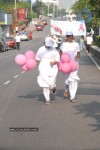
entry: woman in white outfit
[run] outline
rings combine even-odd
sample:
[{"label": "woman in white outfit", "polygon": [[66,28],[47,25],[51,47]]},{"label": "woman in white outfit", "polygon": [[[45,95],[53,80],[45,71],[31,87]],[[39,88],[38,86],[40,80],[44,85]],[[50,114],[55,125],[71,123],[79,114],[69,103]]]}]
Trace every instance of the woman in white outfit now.
[{"label": "woman in white outfit", "polygon": [[56,79],[58,71],[57,63],[60,61],[60,56],[58,52],[53,46],[54,42],[53,44],[53,39],[50,37],[46,37],[45,40],[45,45],[40,48],[39,49],[37,53],[35,58],[38,63],[39,61],[39,76],[37,77],[37,81],[39,85],[39,86],[43,88],[43,92],[45,99],[45,104],[50,104],[50,90],[52,90],[54,94],[56,89],[55,86],[56,88]]},{"label": "woman in white outfit", "polygon": [[[70,56],[71,60],[73,60],[77,61],[80,57],[80,51],[79,44],[75,41],[73,39],[73,33],[71,32],[66,32],[66,42],[63,42],[60,47],[60,55],[62,55],[62,53],[68,53]],[[65,86],[64,95],[66,98],[68,95],[68,89],[69,91],[70,97],[70,101],[72,102],[76,102],[76,95],[78,84],[78,82],[79,78],[77,74],[78,72],[78,67],[77,70],[74,71],[68,74],[63,73],[65,82]]]}]

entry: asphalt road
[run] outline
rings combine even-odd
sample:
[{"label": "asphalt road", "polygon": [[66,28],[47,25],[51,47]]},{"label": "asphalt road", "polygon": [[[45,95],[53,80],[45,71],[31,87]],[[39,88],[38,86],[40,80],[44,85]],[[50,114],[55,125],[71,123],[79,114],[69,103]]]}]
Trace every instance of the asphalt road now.
[{"label": "asphalt road", "polygon": [[[33,50],[35,53],[41,45],[42,47],[44,40],[45,36],[50,33],[49,25],[44,28],[44,31],[39,32],[35,31],[33,34],[33,40],[29,41],[21,42],[21,51],[15,50],[11,50],[7,52],[0,53],[0,150],[100,150],[100,72],[95,65],[87,53],[84,51],[81,52],[81,57],[79,61],[80,64],[79,73],[80,80],[77,95],[77,103],[73,104],[67,99],[63,98],[63,79],[61,73],[58,74],[57,83],[57,94],[55,95],[51,94],[51,105],[47,107],[44,103],[44,98],[42,94],[42,89],[38,85],[36,79],[38,73],[38,69],[36,68],[28,72],[24,72],[15,62],[15,56],[20,53],[24,53],[28,50]],[[33,132],[28,130],[33,128],[34,128]],[[34,129],[38,129],[37,131]],[[12,128],[12,130],[9,129]]]}]

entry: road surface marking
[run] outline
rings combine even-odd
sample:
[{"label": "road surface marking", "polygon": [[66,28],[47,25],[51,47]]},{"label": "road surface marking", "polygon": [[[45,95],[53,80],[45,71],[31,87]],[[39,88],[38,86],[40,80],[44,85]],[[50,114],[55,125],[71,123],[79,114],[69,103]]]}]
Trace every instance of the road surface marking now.
[{"label": "road surface marking", "polygon": [[16,75],[12,78],[16,78],[20,76],[19,75]]},{"label": "road surface marking", "polygon": [[10,83],[12,81],[9,80],[5,82],[4,85],[6,85]]},{"label": "road surface marking", "polygon": [[100,67],[90,54],[88,54],[96,66],[100,71]]},{"label": "road surface marking", "polygon": [[24,71],[21,72],[22,74],[26,72]]}]

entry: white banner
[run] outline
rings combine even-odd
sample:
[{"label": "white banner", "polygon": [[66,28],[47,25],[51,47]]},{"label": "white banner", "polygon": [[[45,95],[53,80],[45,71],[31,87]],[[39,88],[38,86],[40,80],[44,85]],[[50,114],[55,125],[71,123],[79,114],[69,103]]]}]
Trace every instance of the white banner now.
[{"label": "white banner", "polygon": [[54,34],[57,35],[65,35],[65,32],[68,31],[72,31],[74,36],[86,35],[86,30],[85,21],[84,20],[78,21],[71,21],[73,22],[69,21],[63,21],[51,20],[51,34],[54,35]]}]

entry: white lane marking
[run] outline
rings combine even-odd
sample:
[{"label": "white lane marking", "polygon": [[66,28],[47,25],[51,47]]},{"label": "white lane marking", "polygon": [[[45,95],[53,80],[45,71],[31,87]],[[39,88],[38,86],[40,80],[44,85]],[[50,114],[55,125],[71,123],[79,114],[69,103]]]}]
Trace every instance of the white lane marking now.
[{"label": "white lane marking", "polygon": [[4,85],[6,85],[10,83],[12,81],[9,80],[5,82]]},{"label": "white lane marking", "polygon": [[99,71],[100,69],[100,67],[90,54],[88,52],[88,54],[94,63],[98,69]]},{"label": "white lane marking", "polygon": [[16,78],[20,76],[19,75],[16,75],[12,78]]},{"label": "white lane marking", "polygon": [[21,72],[22,74],[26,72],[24,71]]}]

